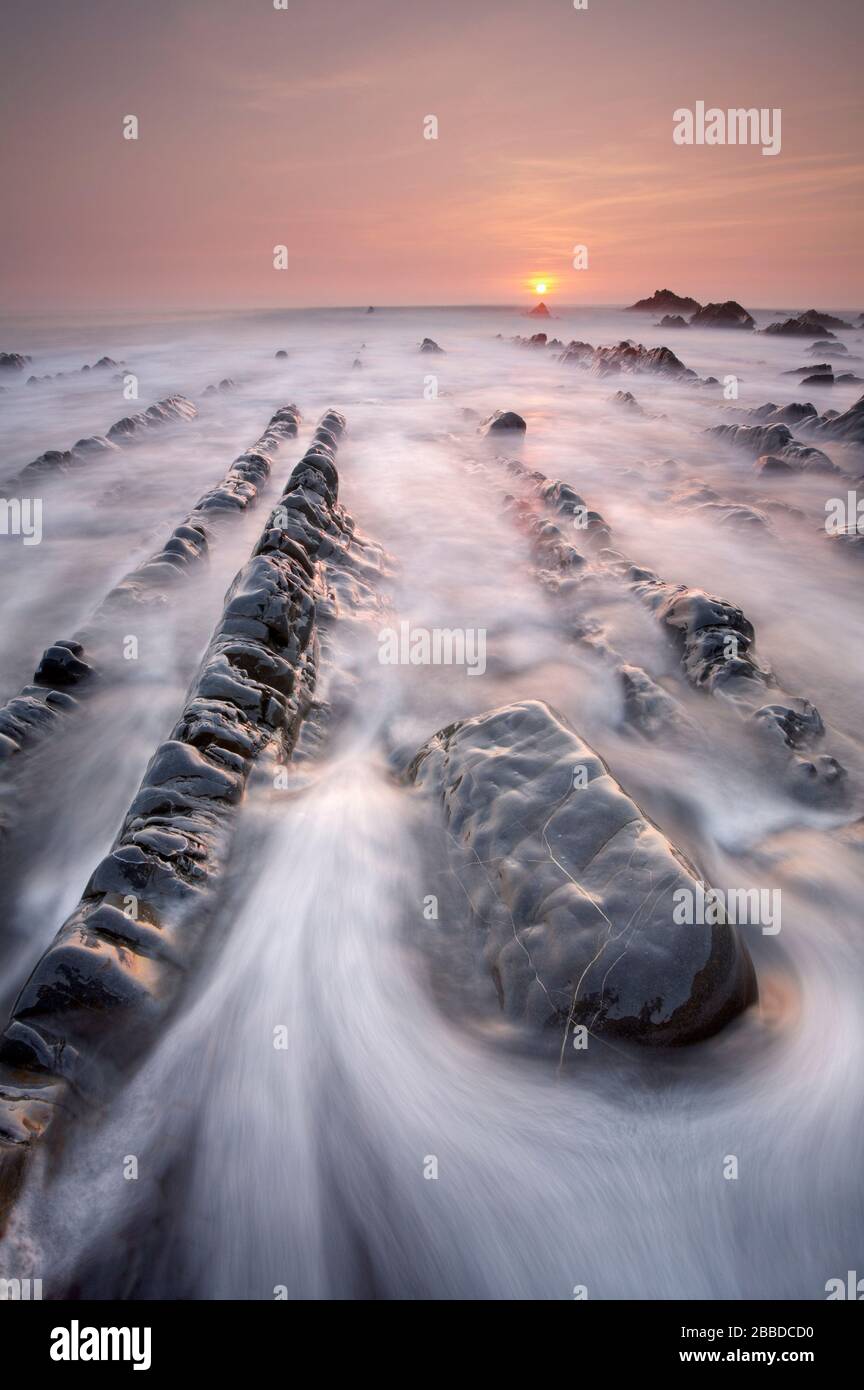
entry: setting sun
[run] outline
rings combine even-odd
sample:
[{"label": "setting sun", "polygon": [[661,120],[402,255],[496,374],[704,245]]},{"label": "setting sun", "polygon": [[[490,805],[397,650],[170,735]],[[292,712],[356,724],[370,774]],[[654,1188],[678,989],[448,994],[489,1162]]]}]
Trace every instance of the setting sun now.
[{"label": "setting sun", "polygon": [[543,281],[537,281],[534,286],[536,292],[539,296],[547,292],[547,282]]}]

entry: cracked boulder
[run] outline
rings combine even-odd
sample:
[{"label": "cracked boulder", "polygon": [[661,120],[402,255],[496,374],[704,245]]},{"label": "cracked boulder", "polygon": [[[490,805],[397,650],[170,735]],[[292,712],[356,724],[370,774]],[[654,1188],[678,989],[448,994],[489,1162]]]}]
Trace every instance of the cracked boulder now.
[{"label": "cracked boulder", "polygon": [[526,700],[451,725],[437,733],[417,754],[406,777],[442,807],[450,865],[468,904],[467,924],[479,958],[494,981],[501,1010],[512,1022],[562,1038],[573,1025],[585,1025],[591,1034],[651,1045],[681,1045],[708,1038],[747,1008],[758,996],[750,954],[736,928],[729,925],[676,924],[674,914],[682,888],[697,897],[703,887],[696,870],[620,788],[599,756],[546,703]]}]

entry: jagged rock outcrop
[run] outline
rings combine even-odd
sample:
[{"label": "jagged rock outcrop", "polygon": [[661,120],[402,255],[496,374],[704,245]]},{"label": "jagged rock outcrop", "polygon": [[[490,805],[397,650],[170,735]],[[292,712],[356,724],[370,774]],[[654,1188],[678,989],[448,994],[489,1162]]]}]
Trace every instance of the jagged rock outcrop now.
[{"label": "jagged rock outcrop", "polygon": [[646,374],[659,375],[679,380],[696,380],[696,373],[684,365],[670,349],[664,346],[649,349],[630,340],[625,340],[615,345],[593,348],[590,344],[573,340],[558,359],[563,363],[580,365],[600,377],[622,374]]},{"label": "jagged rock outcrop", "polygon": [[689,319],[689,326],[694,327],[734,328],[751,330],[755,328],[755,320],[737,301],[727,301],[722,303],[710,303],[701,308]]},{"label": "jagged rock outcrop", "polygon": [[431,338],[425,337],[421,343],[419,351],[425,354],[444,354],[444,350]]},{"label": "jagged rock outcrop", "polygon": [[[815,753],[814,746],[825,732],[820,714],[807,699],[783,692],[773,673],[756,658],[754,627],[736,604],[688,585],[669,583],[647,568],[638,565],[614,548],[610,525],[569,486],[511,460],[506,466],[520,475],[551,512],[576,524],[583,539],[578,550],[570,538],[558,532],[552,541],[556,564],[576,586],[600,572],[613,575],[652,611],[678,644],[682,671],[693,687],[728,699],[738,711],[785,751],[787,779],[793,793],[811,800],[845,796],[845,770],[834,756]],[[765,697],[770,691],[774,698],[766,704]]]},{"label": "jagged rock outcrop", "polygon": [[78,440],[69,450],[48,450],[23,468],[0,488],[0,495],[9,495],[9,490],[44,482],[67,473],[91,460],[98,454],[103,454],[143,438],[151,431],[171,423],[192,420],[198,413],[196,406],[182,395],[174,395],[156,403],[145,410],[119,420],[112,425],[105,436],[95,435]]},{"label": "jagged rock outcrop", "polygon": [[18,372],[23,370],[33,359],[28,355],[17,353],[0,352],[0,372]]},{"label": "jagged rock outcrop", "polygon": [[[115,613],[134,607],[154,609],[168,602],[168,592],[208,553],[212,522],[220,515],[240,514],[253,504],[279,450],[297,435],[301,413],[291,404],[276,411],[256,444],[234,461],[223,479],[201,497],[189,514],[173,531],[161,548],[124,577],[110,591],[82,631],[72,640],[59,639],[44,655],[32,683],[0,708],[0,764],[41,741],[79,707],[79,699],[70,695],[67,686],[78,685],[100,668],[108,640],[106,631]],[[0,838],[6,827],[0,814]],[[75,660],[61,654],[65,648]]]},{"label": "jagged rock outcrop", "polygon": [[644,417],[646,413],[643,408],[636,399],[631,392],[618,390],[610,399],[610,403],[614,405],[618,408],[634,416]]},{"label": "jagged rock outcrop", "polygon": [[668,289],[656,290],[650,297],[638,301],[628,307],[628,311],[635,312],[666,313],[682,315],[695,313],[701,309],[700,303],[691,297],[680,296]]},{"label": "jagged rock outcrop", "polygon": [[268,748],[288,758],[310,702],[316,667],[316,595],[321,591],[318,564],[337,558],[353,529],[337,502],[336,446],[345,420],[332,410],[322,420],[311,447],[296,467],[249,560],[228,590],[223,616],[208,647],[177,724],[151,760],[112,849],[94,871],[81,900],[37,964],[20,993],[0,1042],[0,1218],[8,1212],[34,1144],[58,1118],[90,1103],[102,1103],[156,1035],[181,990],[219,895],[243,792],[254,764]]},{"label": "jagged rock outcrop", "polygon": [[801,428],[808,434],[820,440],[824,439],[858,445],[864,445],[864,394],[844,413],[825,414],[807,421]]},{"label": "jagged rock outcrop", "polygon": [[[778,456],[790,463],[796,471],[823,472],[837,472],[836,468],[830,458],[820,450],[798,443],[793,437],[790,429],[784,423],[756,425],[719,425],[709,428],[708,434],[746,452],[755,458],[767,455]],[[812,430],[809,417],[798,427]]]},{"label": "jagged rock outcrop", "polygon": [[782,336],[812,336],[816,335],[830,339],[834,336],[825,322],[812,311],[808,311],[803,314],[770,324],[765,328],[764,332],[769,335]]},{"label": "jagged rock outcrop", "polygon": [[665,315],[656,326],[661,329],[678,329],[690,327],[688,322],[680,315]]},{"label": "jagged rock outcrop", "polygon": [[825,329],[851,330],[854,325],[840,318],[829,313],[811,308],[805,311],[802,316],[822,324]]},{"label": "jagged rock outcrop", "polygon": [[412,783],[441,807],[453,873],[468,904],[476,954],[494,981],[501,1010],[512,1022],[546,1034],[563,1055],[574,1026],[594,1035],[652,1045],[673,1046],[696,1042],[715,1033],[757,999],[755,972],[738,930],[730,925],[676,925],[675,908],[683,893],[698,899],[703,886],[697,871],[622,791],[601,759],[556,712],[540,701],[526,701],[456,723],[438,732],[417,754],[407,774]]},{"label": "jagged rock outcrop", "polygon": [[94,365],[85,364],[76,372],[60,372],[41,376],[31,375],[27,380],[27,385],[37,385],[71,378],[72,376],[94,372],[121,368],[124,364],[104,355]]},{"label": "jagged rock outcrop", "polygon": [[528,312],[527,316],[534,318],[551,318],[552,316],[550,311],[542,300],[538,305]]}]

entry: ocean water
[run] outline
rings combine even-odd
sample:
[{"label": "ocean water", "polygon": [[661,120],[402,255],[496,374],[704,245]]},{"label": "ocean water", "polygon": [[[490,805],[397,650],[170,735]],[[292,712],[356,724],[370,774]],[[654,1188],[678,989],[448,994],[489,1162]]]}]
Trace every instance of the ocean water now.
[{"label": "ocean water", "polygon": [[[752,460],[704,433],[769,400],[847,409],[861,386],[803,389],[786,372],[808,360],[808,342],[702,329],[661,334],[649,316],[579,308],[540,325],[512,310],[415,308],[9,324],[5,349],[32,353],[35,374],[70,371],[107,353],[139,378],[139,402],[129,404],[109,371],[31,386],[4,378],[0,484],[46,448],[62,448],[177,390],[197,402],[199,417],[44,487],[42,544],[0,536],[0,700],[25,686],[49,642],[74,635],[113,583],[153,551],[282,403],[297,402],[305,418],[296,447],[284,450],[259,506],[218,530],[208,564],[191,576],[145,640],[127,681],[89,702],[72,734],[30,760],[13,809],[15,853],[3,862],[0,997],[7,1008],[110,845],[155,745],[171,728],[232,578],[248,554],[319,413],[333,405],[349,420],[338,458],[341,503],[388,556],[380,592],[394,623],[484,631],[487,668],[381,666],[378,617],[335,623],[321,690],[339,692],[337,721],[323,753],[286,794],[254,778],[243,811],[223,912],[172,1022],[118,1097],[70,1133],[60,1157],[40,1156],[0,1252],[11,1268],[43,1278],[47,1296],[118,1297],[569,1299],[583,1285],[591,1298],[824,1298],[826,1281],[860,1266],[864,1217],[860,1184],[864,1023],[862,784],[860,563],[826,540],[825,504],[854,484],[826,475],[757,476]],[[564,1069],[515,1045],[493,1016],[456,1005],[459,921],[426,922],[425,812],[392,775],[392,750],[415,748],[445,723],[517,700],[538,698],[556,707],[605,760],[625,790],[716,886],[760,884],[782,890],[782,932],[744,928],[759,978],[760,1004],[714,1039],[674,1054],[640,1056],[607,1046],[590,1066]],[[528,421],[521,462],[572,485],[610,522],[616,547],[668,580],[701,586],[739,605],[755,625],[757,651],[786,691],[812,699],[827,726],[824,747],[848,768],[846,797],[816,805],[795,799],[732,709],[685,686],[670,642],[636,600],[599,587],[593,616],[598,634],[677,697],[696,731],[685,743],[628,732],[615,679],[569,637],[507,512],[477,426],[495,408],[516,410]],[[541,328],[565,341],[667,343],[698,375],[738,379],[739,394],[651,377],[599,379],[508,340]],[[689,482],[760,511],[766,523],[739,530],[675,500]],[[853,372],[864,357],[864,333],[844,333]],[[862,462],[828,444],[827,453],[854,478]],[[610,399],[630,389],[646,413],[632,416]],[[203,388],[227,376],[236,388],[205,397]],[[418,353],[428,335],[445,354]],[[674,483],[656,464],[678,462]]]}]

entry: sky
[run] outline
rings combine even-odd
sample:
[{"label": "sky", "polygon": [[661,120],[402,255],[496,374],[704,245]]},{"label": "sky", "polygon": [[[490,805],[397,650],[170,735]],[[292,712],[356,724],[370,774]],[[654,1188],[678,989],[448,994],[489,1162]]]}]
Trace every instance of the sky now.
[{"label": "sky", "polygon": [[[860,74],[864,13],[856,0],[592,0],[580,11],[568,0],[275,0],[164,0],[32,0],[6,6],[0,28],[3,220],[0,307],[9,312],[532,302],[539,279],[551,304],[625,304],[665,286],[703,301],[733,298],[751,307],[863,308],[864,148]],[[773,158],[754,146],[675,145],[672,112],[697,103],[782,110],[782,148]],[[122,138],[126,115],[138,118],[138,140]],[[274,269],[274,246],[287,247],[287,268]],[[572,266],[576,246],[587,247],[587,269]],[[437,119],[437,139],[423,138],[429,115]]]}]

